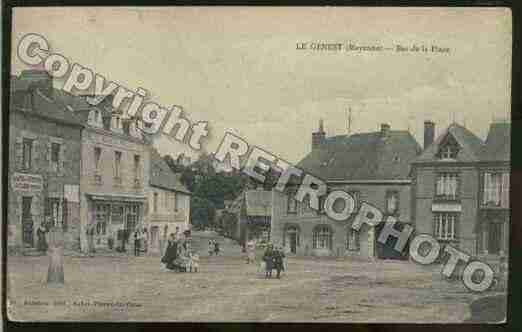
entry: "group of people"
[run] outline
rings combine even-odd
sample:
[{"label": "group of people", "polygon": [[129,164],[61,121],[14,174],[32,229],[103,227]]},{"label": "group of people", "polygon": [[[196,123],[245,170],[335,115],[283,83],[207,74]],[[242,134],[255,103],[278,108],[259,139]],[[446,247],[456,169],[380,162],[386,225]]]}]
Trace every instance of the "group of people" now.
[{"label": "group of people", "polygon": [[277,272],[276,278],[280,279],[281,272],[285,270],[285,255],[282,247],[275,247],[271,244],[269,244],[263,256],[263,260],[265,264],[265,278],[272,278],[272,271],[274,268]]},{"label": "group of people", "polygon": [[199,257],[198,253],[191,249],[190,238],[189,239],[186,233],[184,239],[179,231],[179,227],[176,227],[176,232],[170,234],[165,251],[161,259],[161,263],[169,270],[181,272],[198,272],[199,268]]},{"label": "group of people", "polygon": [[208,250],[209,256],[213,256],[211,255],[213,254],[217,256],[220,252],[220,249],[219,242],[218,242],[215,240],[209,240],[208,245]]}]

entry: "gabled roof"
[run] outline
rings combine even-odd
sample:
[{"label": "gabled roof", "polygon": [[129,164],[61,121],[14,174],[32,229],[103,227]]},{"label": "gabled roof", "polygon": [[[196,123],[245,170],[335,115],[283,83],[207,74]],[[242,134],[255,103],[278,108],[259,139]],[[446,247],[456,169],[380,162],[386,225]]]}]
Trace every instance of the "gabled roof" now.
[{"label": "gabled roof", "polygon": [[482,157],[484,146],[483,141],[466,128],[458,124],[453,123],[440,135],[437,138],[431,145],[427,147],[421,155],[413,161],[414,163],[421,162],[441,161],[437,156],[440,144],[450,135],[455,139],[460,148],[456,158],[456,161],[468,162],[479,161]]},{"label": "gabled roof", "polygon": [[180,174],[174,173],[168,165],[163,159],[157,150],[151,147],[150,174],[150,185],[156,187],[168,190],[180,192],[187,194],[190,194],[190,192],[181,182],[180,178]]},{"label": "gabled roof", "polygon": [[495,122],[490,125],[490,127],[483,151],[482,156],[482,161],[510,161],[511,137],[511,123],[502,122],[504,123]]},{"label": "gabled roof", "polygon": [[242,207],[246,208],[245,209],[246,216],[258,216],[269,217],[271,216],[272,202],[272,192],[264,190],[246,190],[240,193],[236,198],[230,205],[227,211],[231,213],[236,213],[240,212]]},{"label": "gabled roof", "polygon": [[301,169],[326,181],[341,180],[387,180],[408,179],[409,164],[421,151],[419,144],[408,131],[389,130],[385,137],[379,132],[362,133],[336,136],[327,138],[321,147],[311,152],[297,164]]},{"label": "gabled roof", "polygon": [[272,192],[264,190],[245,190],[245,196],[246,214],[249,216],[263,216],[267,217],[271,216],[272,201]]}]

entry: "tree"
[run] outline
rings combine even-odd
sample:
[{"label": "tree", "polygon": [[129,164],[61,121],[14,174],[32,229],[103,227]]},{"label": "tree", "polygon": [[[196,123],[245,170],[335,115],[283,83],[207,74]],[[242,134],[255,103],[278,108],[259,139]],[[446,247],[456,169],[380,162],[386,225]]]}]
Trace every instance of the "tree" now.
[{"label": "tree", "polygon": [[210,201],[204,198],[194,196],[191,201],[191,215],[192,225],[197,229],[201,229],[213,226],[214,222],[215,213],[215,209],[214,204]]},{"label": "tree", "polygon": [[233,236],[235,231],[237,227],[237,215],[233,214],[226,211],[221,215],[221,221],[220,221],[223,228],[223,231],[226,236],[231,237]]}]

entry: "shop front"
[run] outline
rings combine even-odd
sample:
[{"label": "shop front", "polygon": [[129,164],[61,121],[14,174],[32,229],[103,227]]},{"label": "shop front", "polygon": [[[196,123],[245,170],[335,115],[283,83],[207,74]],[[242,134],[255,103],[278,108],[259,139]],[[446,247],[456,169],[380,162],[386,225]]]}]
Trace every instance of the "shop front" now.
[{"label": "shop front", "polygon": [[132,234],[138,227],[144,228],[144,219],[143,221],[145,196],[135,195],[124,195],[90,194],[88,203],[89,207],[89,222],[93,224],[94,228],[94,241],[97,249],[104,249],[122,251],[127,251]]}]

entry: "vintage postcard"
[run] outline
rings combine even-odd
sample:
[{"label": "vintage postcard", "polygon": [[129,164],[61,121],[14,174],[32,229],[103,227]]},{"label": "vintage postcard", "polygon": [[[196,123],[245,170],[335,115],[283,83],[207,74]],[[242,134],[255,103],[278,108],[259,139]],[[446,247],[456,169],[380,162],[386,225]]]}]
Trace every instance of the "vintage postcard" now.
[{"label": "vintage postcard", "polygon": [[511,10],[504,8],[218,7],[18,7],[13,10],[9,102],[7,229],[7,314],[12,321],[285,322],[471,323],[500,323],[506,320],[510,220],[510,166],[512,27]]}]

